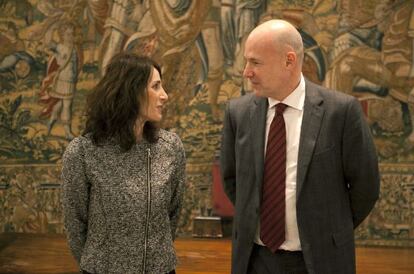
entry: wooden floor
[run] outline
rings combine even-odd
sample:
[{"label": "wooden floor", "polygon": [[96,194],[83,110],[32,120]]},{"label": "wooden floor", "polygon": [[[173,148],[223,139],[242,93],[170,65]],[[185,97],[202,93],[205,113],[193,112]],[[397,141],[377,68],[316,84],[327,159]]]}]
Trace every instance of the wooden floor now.
[{"label": "wooden floor", "polygon": [[[18,234],[0,234],[0,274],[10,273],[29,274],[35,273],[42,274],[54,273],[67,274],[73,274],[78,273],[77,267],[67,247],[64,236],[58,235]],[[230,241],[225,239],[217,240],[207,239],[181,238],[176,240],[176,247],[180,262],[176,272],[179,274],[226,274],[230,273],[230,259],[231,245]],[[390,248],[357,248],[357,274],[410,274],[414,273],[414,249]]]}]

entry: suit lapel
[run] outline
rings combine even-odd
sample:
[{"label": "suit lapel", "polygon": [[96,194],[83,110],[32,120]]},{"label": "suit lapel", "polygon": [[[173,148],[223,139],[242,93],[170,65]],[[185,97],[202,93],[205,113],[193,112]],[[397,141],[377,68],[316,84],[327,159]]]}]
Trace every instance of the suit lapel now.
[{"label": "suit lapel", "polygon": [[263,175],[264,163],[264,151],[265,131],[268,102],[266,98],[256,97],[253,98],[254,102],[251,106],[250,111],[250,117],[251,135],[250,133],[251,142],[253,145],[254,165],[258,190],[259,196],[259,201],[261,200]]},{"label": "suit lapel", "polygon": [[322,120],[324,114],[324,110],[322,106],[323,99],[317,91],[317,87],[307,81],[306,82],[306,91],[302,124],[301,129],[301,134],[300,138],[298,159],[297,176],[297,199],[299,199],[300,195],[308,169],[313,153],[314,149],[320,129]]}]

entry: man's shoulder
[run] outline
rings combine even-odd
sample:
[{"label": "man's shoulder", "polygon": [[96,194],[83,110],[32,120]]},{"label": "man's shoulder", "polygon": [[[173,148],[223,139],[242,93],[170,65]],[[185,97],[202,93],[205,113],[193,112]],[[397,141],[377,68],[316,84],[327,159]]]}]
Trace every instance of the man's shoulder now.
[{"label": "man's shoulder", "polygon": [[313,96],[317,94],[323,98],[325,100],[335,102],[347,102],[355,100],[355,97],[344,93],[340,91],[327,88],[312,82],[308,80],[306,80],[306,91],[309,95]]}]

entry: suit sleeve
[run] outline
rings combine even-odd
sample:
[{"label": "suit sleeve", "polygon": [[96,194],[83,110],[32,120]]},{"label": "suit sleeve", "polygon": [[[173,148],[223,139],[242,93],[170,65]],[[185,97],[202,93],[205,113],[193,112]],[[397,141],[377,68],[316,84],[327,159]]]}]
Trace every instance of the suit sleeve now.
[{"label": "suit sleeve", "polygon": [[223,186],[225,191],[231,202],[235,205],[236,197],[236,173],[235,150],[235,130],[231,118],[231,110],[230,112],[231,103],[229,102],[226,107],[223,125],[222,138],[221,145],[220,164],[222,176]]},{"label": "suit sleeve", "polygon": [[77,138],[70,143],[65,152],[62,159],[62,202],[64,221],[64,225],[68,239],[69,247],[79,265],[85,243],[87,234],[88,220],[89,193],[90,189],[85,172],[83,152],[81,144]]},{"label": "suit sleeve", "polygon": [[175,165],[175,171],[174,175],[172,179],[172,194],[170,202],[169,213],[170,222],[172,239],[175,239],[176,230],[180,211],[181,210],[185,185],[185,175],[186,161],[184,148],[182,142],[177,135],[178,152],[177,150]]},{"label": "suit sleeve", "polygon": [[350,191],[350,197],[354,228],[358,226],[367,216],[374,206],[379,196],[380,180],[377,155],[370,129],[367,124],[359,102],[354,98],[349,105],[347,109],[343,137],[343,152],[342,150],[345,179]]}]

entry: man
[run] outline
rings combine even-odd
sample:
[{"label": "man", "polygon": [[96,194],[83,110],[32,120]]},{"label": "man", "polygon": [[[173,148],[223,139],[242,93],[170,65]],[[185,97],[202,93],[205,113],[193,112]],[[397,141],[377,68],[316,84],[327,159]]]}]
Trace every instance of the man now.
[{"label": "man", "polygon": [[304,79],[301,72],[303,59],[303,46],[301,36],[290,23],[280,20],[271,20],[260,25],[250,33],[245,46],[246,67],[243,74],[251,83],[253,93],[228,102],[224,122],[221,156],[221,166],[225,191],[235,206],[233,225],[232,274],[255,273],[260,274],[303,273],[316,274],[355,273],[355,251],[353,230],[362,222],[372,209],[379,195],[379,174],[376,153],[372,138],[358,101],[353,97],[318,86]]},{"label": "man", "polygon": [[81,65],[81,54],[79,47],[75,40],[75,26],[71,23],[66,22],[61,24],[58,28],[58,35],[60,39],[58,43],[51,41],[48,46],[47,50],[51,56],[48,64],[47,75],[42,82],[40,97],[40,102],[46,105],[39,116],[44,117],[50,117],[47,126],[47,135],[50,135],[53,127],[59,117],[64,129],[66,139],[70,140],[75,138],[71,128],[72,118],[72,107],[73,99],[76,89],[77,80]]}]

